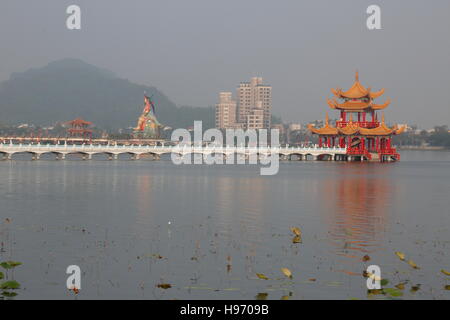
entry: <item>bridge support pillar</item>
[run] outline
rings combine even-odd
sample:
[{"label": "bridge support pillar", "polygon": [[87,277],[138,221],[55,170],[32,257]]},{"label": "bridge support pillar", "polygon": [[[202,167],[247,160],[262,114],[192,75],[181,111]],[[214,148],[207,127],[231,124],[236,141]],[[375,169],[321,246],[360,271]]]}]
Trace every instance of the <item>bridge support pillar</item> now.
[{"label": "bridge support pillar", "polygon": [[65,160],[66,157],[65,154],[61,153],[62,154],[58,154],[56,157],[57,160]]},{"label": "bridge support pillar", "polygon": [[34,154],[33,153],[32,160],[39,160],[40,158],[40,154],[36,154],[38,153]]}]

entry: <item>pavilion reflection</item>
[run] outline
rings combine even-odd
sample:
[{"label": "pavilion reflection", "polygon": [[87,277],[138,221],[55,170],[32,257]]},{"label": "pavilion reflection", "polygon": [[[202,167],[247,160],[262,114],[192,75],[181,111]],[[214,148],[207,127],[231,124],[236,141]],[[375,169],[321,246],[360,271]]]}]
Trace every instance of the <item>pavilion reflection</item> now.
[{"label": "pavilion reflection", "polygon": [[325,180],[321,187],[321,197],[329,227],[329,236],[336,254],[345,258],[360,259],[365,255],[380,249],[386,227],[388,224],[391,204],[395,196],[396,189],[395,182],[390,175],[392,167],[388,165],[368,164],[343,164],[341,169],[331,178]]}]

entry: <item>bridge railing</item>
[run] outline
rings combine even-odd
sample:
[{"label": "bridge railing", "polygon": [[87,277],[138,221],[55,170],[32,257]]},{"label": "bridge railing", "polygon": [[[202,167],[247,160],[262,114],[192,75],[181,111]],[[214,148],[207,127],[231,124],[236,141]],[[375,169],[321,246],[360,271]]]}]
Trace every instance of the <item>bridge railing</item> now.
[{"label": "bridge railing", "polygon": [[124,150],[161,151],[170,152],[171,150],[188,152],[188,150],[192,152],[232,152],[259,153],[263,152],[292,153],[298,152],[303,153],[312,152],[316,153],[321,152],[340,152],[345,153],[347,149],[336,147],[320,147],[316,146],[310,147],[257,147],[229,146],[176,146],[164,146],[120,145],[114,145],[110,144],[106,145],[94,144],[39,144],[22,144],[0,143],[0,149],[3,150],[13,149],[34,150],[63,150],[67,149],[78,150]]}]

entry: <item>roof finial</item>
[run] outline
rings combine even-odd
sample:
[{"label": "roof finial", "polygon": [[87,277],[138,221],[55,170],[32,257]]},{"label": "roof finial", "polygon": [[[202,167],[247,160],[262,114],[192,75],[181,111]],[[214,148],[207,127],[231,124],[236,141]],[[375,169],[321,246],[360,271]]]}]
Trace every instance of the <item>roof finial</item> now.
[{"label": "roof finial", "polygon": [[359,75],[358,68],[355,73],[355,81],[358,82],[359,82]]},{"label": "roof finial", "polygon": [[382,124],[386,123],[385,122],[385,116],[383,111],[382,113]]},{"label": "roof finial", "polygon": [[329,119],[328,112],[326,112],[325,124],[328,125],[329,123]]}]

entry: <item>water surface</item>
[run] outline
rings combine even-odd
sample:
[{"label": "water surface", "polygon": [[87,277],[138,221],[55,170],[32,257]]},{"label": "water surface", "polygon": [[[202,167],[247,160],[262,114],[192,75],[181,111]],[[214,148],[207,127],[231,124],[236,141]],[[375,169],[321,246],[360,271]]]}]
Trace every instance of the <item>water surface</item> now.
[{"label": "water surface", "polygon": [[[259,166],[227,165],[174,165],[169,161],[23,161],[0,161],[0,223],[1,260],[16,260],[24,263],[11,275],[23,285],[15,299],[74,299],[74,294],[65,288],[67,265],[79,265],[82,271],[82,288],[76,299],[252,299],[264,297],[268,299],[363,299],[392,298],[388,296],[368,294],[363,271],[370,264],[379,265],[389,287],[407,281],[402,298],[448,299],[450,295],[444,288],[450,281],[440,270],[450,270],[449,246],[450,208],[450,152],[403,151],[400,163],[285,162],[276,176],[259,176]],[[420,267],[417,271],[394,255],[395,250],[403,252]],[[302,243],[293,244],[290,228],[296,226],[302,230]],[[292,280],[286,279],[280,270],[281,266],[289,268],[294,275]],[[170,283],[173,287],[166,290],[155,287],[161,283]],[[257,279],[256,272],[266,275],[270,280]],[[371,261],[361,261],[364,255],[370,256]]]}]

